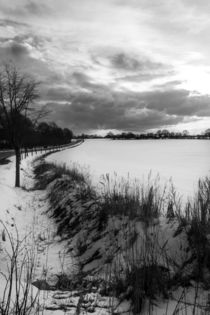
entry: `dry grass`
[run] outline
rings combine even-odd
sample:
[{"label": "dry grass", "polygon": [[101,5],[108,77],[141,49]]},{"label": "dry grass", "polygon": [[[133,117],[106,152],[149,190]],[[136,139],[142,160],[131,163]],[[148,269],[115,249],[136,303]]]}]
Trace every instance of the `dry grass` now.
[{"label": "dry grass", "polygon": [[[35,172],[39,184],[43,179],[45,187],[55,179],[59,179],[50,187],[50,201],[53,211],[53,215],[58,223],[58,233],[68,233],[69,238],[77,234],[83,223],[92,221],[97,222],[96,230],[99,238],[106,231],[110,219],[117,217],[125,217],[128,223],[127,227],[122,225],[121,229],[122,235],[127,237],[127,248],[123,260],[121,258],[122,254],[121,249],[108,255],[106,262],[107,268],[106,277],[106,294],[114,294],[132,300],[133,314],[140,314],[145,300],[149,300],[151,305],[156,298],[160,297],[166,299],[170,299],[169,292],[175,287],[184,284],[182,270],[177,267],[174,275],[170,271],[177,262],[171,260],[164,248],[159,246],[156,227],[152,232],[152,226],[158,223],[159,217],[163,215],[170,221],[179,221],[179,227],[173,237],[178,236],[181,231],[185,232],[188,237],[192,259],[196,260],[195,268],[186,283],[189,284],[192,279],[198,283],[205,283],[205,269],[210,269],[210,249],[208,236],[210,232],[209,216],[210,212],[210,181],[207,177],[204,181],[199,181],[198,192],[193,202],[187,202],[183,207],[174,189],[168,196],[165,190],[160,191],[158,182],[148,182],[146,186],[138,183],[130,183],[128,180],[112,183],[107,175],[102,182],[103,189],[101,193],[96,192],[83,174],[76,169],[69,170],[65,166],[59,167],[53,164],[38,166]],[[75,217],[68,195],[71,191],[75,192],[74,196],[82,208],[87,201],[94,201],[94,212],[85,209]],[[185,298],[185,290],[172,313],[177,314],[186,309]],[[83,255],[87,248],[86,244],[78,238],[77,247],[77,255]],[[144,232],[140,243],[138,233],[135,229],[135,222],[143,222]],[[192,313],[196,314],[200,308],[196,293]],[[112,239],[116,242],[118,230]],[[65,197],[66,201],[61,204],[59,200]],[[189,262],[183,262],[181,268]],[[120,244],[116,244],[116,248],[120,248]],[[165,314],[168,314],[167,308]]]},{"label": "dry grass", "polygon": [[8,262],[7,269],[8,269],[6,273],[1,272],[1,276],[4,278],[5,284],[4,290],[0,302],[0,314],[5,315],[22,315],[39,314],[39,291],[35,295],[34,290],[32,283],[34,273],[35,263],[36,257],[34,248],[29,249],[25,248],[25,238],[20,241],[18,231],[16,228],[16,237],[14,238],[12,234],[8,230],[4,223],[1,222],[5,231],[4,238],[9,240],[11,252],[7,252],[7,258]]},{"label": "dry grass", "polygon": [[[184,211],[180,211],[177,217],[179,221],[179,229],[184,229],[187,234],[192,253],[192,255],[195,259],[196,263],[193,276],[196,281],[205,281],[204,269],[205,271],[206,267],[210,273],[210,238],[209,240],[210,232],[210,178],[206,178],[203,180],[199,180],[198,186],[198,190],[195,196],[193,201],[189,201],[186,203]],[[209,285],[210,288],[210,282]]]},{"label": "dry grass", "polygon": [[76,183],[83,184],[87,181],[86,180],[85,176],[74,166],[70,169],[71,168],[67,168],[65,164],[61,166],[57,165],[54,163],[46,163],[42,158],[41,163],[37,164],[34,168],[34,172],[36,181],[35,189],[44,189],[52,182],[56,179],[62,178],[64,176],[68,176],[71,181],[71,182]]}]

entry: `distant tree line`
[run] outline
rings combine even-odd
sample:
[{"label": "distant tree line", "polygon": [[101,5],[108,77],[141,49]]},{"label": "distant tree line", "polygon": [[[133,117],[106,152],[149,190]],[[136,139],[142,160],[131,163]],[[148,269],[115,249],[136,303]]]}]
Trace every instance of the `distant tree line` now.
[{"label": "distant tree line", "polygon": [[[29,118],[20,115],[19,121],[24,132],[22,136],[22,141],[21,146],[29,148],[38,146],[59,145],[70,143],[73,137],[73,133],[70,129],[66,128],[60,128],[56,123],[52,122],[41,122],[35,125]],[[11,144],[9,140],[8,133],[7,129],[0,125],[0,149],[7,148],[12,148]]]},{"label": "distant tree line", "polygon": [[102,139],[105,137],[100,135],[94,134],[90,134],[92,135],[83,133],[82,134],[76,135],[74,135],[74,138],[79,139]]},{"label": "distant tree line", "polygon": [[83,134],[76,136],[77,138],[90,139],[97,139],[104,138],[116,140],[128,140],[133,139],[137,140],[146,139],[209,139],[210,137],[210,128],[209,128],[202,134],[190,135],[188,131],[186,130],[185,130],[181,132],[173,132],[166,130],[168,129],[159,130],[155,132],[142,133],[124,132],[117,134],[111,133],[113,132],[108,132],[105,136],[93,135]]}]

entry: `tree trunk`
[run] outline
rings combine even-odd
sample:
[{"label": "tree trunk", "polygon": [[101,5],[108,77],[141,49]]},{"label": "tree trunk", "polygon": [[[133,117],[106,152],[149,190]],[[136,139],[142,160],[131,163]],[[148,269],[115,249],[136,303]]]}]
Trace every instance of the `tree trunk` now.
[{"label": "tree trunk", "polygon": [[18,147],[15,148],[16,162],[16,172],[15,183],[15,187],[20,187],[20,160],[21,162],[20,155],[20,148]]}]

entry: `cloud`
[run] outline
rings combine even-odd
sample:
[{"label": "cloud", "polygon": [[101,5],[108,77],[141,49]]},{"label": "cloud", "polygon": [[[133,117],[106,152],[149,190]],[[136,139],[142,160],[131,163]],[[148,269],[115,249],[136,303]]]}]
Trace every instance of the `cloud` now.
[{"label": "cloud", "polygon": [[49,14],[51,10],[50,7],[43,3],[38,3],[34,1],[30,0],[26,3],[26,4],[24,8],[27,13],[34,15],[40,15],[40,14],[42,15],[47,13]]},{"label": "cloud", "polygon": [[44,3],[38,0],[39,1],[29,0],[19,0],[18,3],[16,1],[12,0],[7,0],[7,2],[3,3],[0,4],[0,8],[2,12],[3,12],[8,16],[16,18],[26,17],[35,15],[36,16],[41,16],[48,13],[48,15],[51,11],[50,6],[46,5],[47,1]]},{"label": "cloud", "polygon": [[28,58],[30,57],[30,53],[29,46],[28,46],[24,43],[17,40],[10,39],[6,39],[1,42],[0,51],[0,59],[2,63],[8,62],[11,61],[19,61],[25,59],[23,58]]},{"label": "cloud", "polygon": [[[81,84],[81,90],[73,90],[68,87],[64,88],[50,88],[47,94],[46,101],[48,108],[52,111],[50,119],[58,120],[61,125],[66,126],[70,126],[77,131],[81,130],[85,132],[99,128],[100,125],[102,129],[117,129],[125,131],[133,131],[140,132],[148,129],[168,127],[187,121],[193,121],[193,119],[200,119],[203,117],[210,116],[210,97],[207,95],[191,95],[189,90],[171,88],[167,90],[160,90],[145,92],[116,91],[105,85],[97,85],[90,82],[90,78],[86,75],[82,76],[74,73],[73,76],[77,78],[76,85]],[[82,88],[88,89],[83,91]],[[175,84],[180,82],[173,82]]]},{"label": "cloud", "polygon": [[[109,128],[138,131],[153,128],[178,124],[186,119],[190,120],[195,116],[199,118],[210,116],[208,80],[210,82],[210,61],[209,57],[210,49],[208,42],[210,24],[209,20],[210,6],[206,1],[182,0],[157,0],[108,0],[104,1],[86,0],[48,0],[44,1],[38,0],[7,0],[0,3],[0,63],[11,61],[17,65],[20,69],[34,75],[37,80],[42,81],[40,91],[43,103],[47,103],[53,109],[52,117],[63,125],[73,124],[76,129],[87,130],[102,126]],[[194,89],[199,93],[193,94]]]},{"label": "cloud", "polygon": [[194,96],[190,95],[190,91],[182,89],[170,89],[172,90],[160,91],[155,91],[148,93],[143,93],[142,97],[145,99],[148,108],[155,109],[159,111],[163,111],[167,114],[171,115],[184,116],[194,116],[196,115],[201,117],[210,115],[210,95],[204,95]]},{"label": "cloud", "polygon": [[25,27],[30,26],[26,23],[22,22],[18,22],[14,20],[8,19],[0,19],[0,27],[9,27],[7,26],[16,27]]},{"label": "cloud", "polygon": [[47,86],[45,86],[43,93],[42,98],[45,98],[48,102],[50,101],[57,102],[55,101],[62,102],[69,102],[71,98],[71,89],[66,87],[61,86],[59,87],[55,86],[54,88]]},{"label": "cloud", "polygon": [[124,53],[119,53],[111,57],[111,59],[112,65],[118,69],[126,70],[130,71],[134,71],[134,72],[138,71],[153,70],[158,70],[163,68],[163,64],[155,62],[153,62],[145,58],[142,58],[142,60],[139,60],[139,59]]},{"label": "cloud", "polygon": [[51,115],[49,119],[56,118],[62,126],[71,126],[71,128],[77,132],[83,131],[84,132],[100,128],[105,129],[114,129],[130,131],[144,131],[150,128],[158,128],[161,126],[173,125],[183,121],[183,117],[178,117],[167,115],[165,113],[154,110],[150,110],[129,114],[125,107],[117,106],[112,102],[108,102],[104,100],[98,100],[96,107],[96,102],[86,102],[85,105],[77,99],[70,104],[60,104],[59,106],[55,103],[48,103],[48,109],[51,110]]},{"label": "cloud", "polygon": [[117,68],[120,69],[127,70],[136,71],[140,69],[142,69],[142,65],[137,59],[130,57],[129,57],[123,53],[121,53],[114,56],[113,55],[112,61],[112,65]]},{"label": "cloud", "polygon": [[46,78],[52,82],[57,80],[55,78],[60,76],[52,69],[50,67],[47,61],[43,58],[42,54],[42,50],[40,49],[41,45],[41,41],[37,39],[37,37],[30,34],[26,36],[17,36],[13,38],[0,39],[0,64],[12,63],[22,72],[28,73],[32,76],[38,81],[46,82]]},{"label": "cloud", "polygon": [[99,84],[95,83],[89,75],[81,72],[74,72],[62,78],[62,81],[55,81],[55,86],[45,85],[45,101],[52,112],[50,120],[54,119],[59,121],[61,125],[66,126],[71,125],[77,131],[81,130],[85,131],[96,129],[103,125],[103,129],[118,129],[128,131],[143,131],[153,128],[161,128],[174,125],[179,124],[187,120],[192,121],[196,116],[198,120],[203,117],[210,116],[210,95],[194,94],[187,90],[179,87],[183,82],[178,80],[167,82],[159,86],[154,90],[143,92],[133,92],[126,89],[120,90],[116,90],[114,85]]},{"label": "cloud", "polygon": [[157,84],[154,86],[156,89],[169,90],[174,89],[179,86],[183,84],[183,81],[179,80],[174,80],[170,81],[169,79],[169,81],[162,83]]},{"label": "cloud", "polygon": [[21,58],[29,54],[28,48],[25,45],[17,43],[17,42],[14,41],[12,42],[7,46],[8,50],[7,48],[9,55],[10,53],[12,57],[20,59],[18,58]]}]

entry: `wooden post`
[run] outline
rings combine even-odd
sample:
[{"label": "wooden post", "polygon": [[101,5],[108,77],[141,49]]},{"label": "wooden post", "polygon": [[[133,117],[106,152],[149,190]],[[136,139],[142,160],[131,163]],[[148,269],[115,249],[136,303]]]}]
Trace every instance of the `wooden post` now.
[{"label": "wooden post", "polygon": [[16,172],[15,183],[15,187],[20,187],[20,163],[21,159],[20,154],[21,156],[21,151],[19,147],[17,147],[15,148],[16,162]]}]

